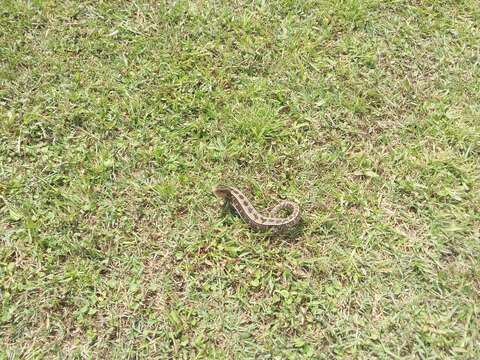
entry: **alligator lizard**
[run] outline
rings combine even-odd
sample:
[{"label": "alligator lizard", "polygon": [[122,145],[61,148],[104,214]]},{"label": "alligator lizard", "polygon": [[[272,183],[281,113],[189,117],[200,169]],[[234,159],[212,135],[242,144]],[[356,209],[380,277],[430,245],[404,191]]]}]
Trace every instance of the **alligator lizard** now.
[{"label": "alligator lizard", "polygon": [[[252,205],[245,195],[239,190],[233,187],[220,185],[212,189],[213,193],[218,197],[223,199],[232,206],[242,219],[255,229],[264,230],[270,229],[277,230],[281,230],[296,225],[300,219],[300,209],[297,203],[289,201],[282,201],[272,209],[268,217],[260,214]],[[281,209],[287,209],[291,211],[290,215],[283,218],[275,216]]]}]

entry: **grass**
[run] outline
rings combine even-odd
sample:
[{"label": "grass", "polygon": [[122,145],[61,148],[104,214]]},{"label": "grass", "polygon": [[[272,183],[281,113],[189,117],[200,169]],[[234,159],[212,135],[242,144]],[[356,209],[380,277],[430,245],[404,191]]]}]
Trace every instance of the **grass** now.
[{"label": "grass", "polygon": [[[478,1],[378,1],[172,2],[16,1],[2,0],[0,12],[0,358],[333,358],[478,358],[480,337],[480,191],[480,14]],[[304,216],[303,224],[295,233],[274,237],[251,231],[237,216],[221,213],[221,206],[209,190],[217,183],[232,184],[244,190],[260,209],[283,197],[300,202]]]}]

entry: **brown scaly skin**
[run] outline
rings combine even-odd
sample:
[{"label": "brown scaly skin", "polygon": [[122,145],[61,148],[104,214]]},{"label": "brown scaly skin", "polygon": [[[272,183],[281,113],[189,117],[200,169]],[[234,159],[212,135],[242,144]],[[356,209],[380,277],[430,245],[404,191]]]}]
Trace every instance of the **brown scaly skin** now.
[{"label": "brown scaly skin", "polygon": [[[234,187],[219,185],[213,189],[214,194],[218,197],[223,199],[232,206],[241,217],[245,221],[252,227],[256,229],[263,230],[273,229],[275,231],[282,230],[295,225],[300,221],[300,209],[297,203],[286,201],[282,201],[272,209],[271,216],[267,217],[263,216],[254,208],[250,202],[242,192]],[[285,218],[274,217],[280,209],[287,209],[291,210],[291,214]]]}]

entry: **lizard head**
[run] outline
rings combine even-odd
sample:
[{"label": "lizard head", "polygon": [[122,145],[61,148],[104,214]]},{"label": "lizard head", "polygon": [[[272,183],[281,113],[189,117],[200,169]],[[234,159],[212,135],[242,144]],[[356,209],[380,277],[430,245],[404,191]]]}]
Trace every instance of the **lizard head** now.
[{"label": "lizard head", "polygon": [[215,186],[212,190],[215,195],[220,198],[227,199],[231,194],[231,188],[227,186],[221,185]]}]

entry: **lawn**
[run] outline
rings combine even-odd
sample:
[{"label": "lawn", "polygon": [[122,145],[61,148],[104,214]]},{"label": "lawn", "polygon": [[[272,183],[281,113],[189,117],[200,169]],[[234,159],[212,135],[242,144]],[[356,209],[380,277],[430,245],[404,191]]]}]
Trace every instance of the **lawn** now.
[{"label": "lawn", "polygon": [[[478,0],[446,1],[382,0],[213,2],[195,1],[0,1],[0,359],[69,358],[246,358],[480,358],[480,4]],[[225,211],[210,189],[217,184],[231,184],[243,190],[259,209],[266,209],[282,199],[297,201],[302,208],[303,222],[291,231],[275,235],[251,230],[237,215]]]}]

